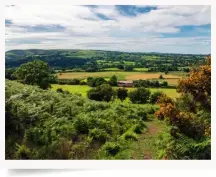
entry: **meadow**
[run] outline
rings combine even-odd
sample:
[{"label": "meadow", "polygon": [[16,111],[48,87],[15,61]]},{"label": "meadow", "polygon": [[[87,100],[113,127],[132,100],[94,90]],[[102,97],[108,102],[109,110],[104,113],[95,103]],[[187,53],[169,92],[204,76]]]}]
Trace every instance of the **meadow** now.
[{"label": "meadow", "polygon": [[[57,90],[58,88],[62,88],[63,90],[68,91],[71,93],[81,94],[83,97],[87,97],[87,91],[91,89],[92,88],[86,85],[65,85],[53,84],[51,85],[52,89],[53,90]],[[160,91],[174,98],[176,98],[178,95],[177,91],[175,90],[177,89],[171,88],[149,88],[151,92],[155,92]],[[135,89],[137,88],[126,88],[130,91]],[[119,87],[112,87],[116,89]]]},{"label": "meadow", "polygon": [[[161,72],[137,72],[111,71],[108,71],[104,72],[69,72],[57,73],[58,80],[59,79],[75,79],[73,78],[81,79],[85,79],[89,77],[100,77],[109,78],[113,75],[116,75],[117,79],[120,80],[132,80],[147,79],[152,80],[167,81],[169,85],[176,85],[181,76],[174,74],[165,74]],[[158,78],[161,76],[159,75],[163,75],[163,80]],[[115,69],[114,67],[113,69]]]}]

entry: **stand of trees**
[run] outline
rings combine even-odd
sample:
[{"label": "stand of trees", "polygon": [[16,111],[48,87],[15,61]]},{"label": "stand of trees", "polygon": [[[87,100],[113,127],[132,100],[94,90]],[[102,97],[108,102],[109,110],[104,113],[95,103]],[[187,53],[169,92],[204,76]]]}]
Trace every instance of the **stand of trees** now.
[{"label": "stand of trees", "polygon": [[161,82],[160,82],[156,80],[154,81],[155,80],[150,81],[152,80],[136,80],[134,81],[133,82],[135,87],[147,87],[145,88],[152,87],[157,87],[155,88],[162,87],[168,87],[168,82],[165,81]]},{"label": "stand of trees", "polygon": [[114,100],[115,94],[115,93],[111,86],[107,84],[102,84],[104,85],[100,85],[97,87],[89,90],[87,94],[88,98],[93,100],[100,101],[104,101],[108,102],[112,100]]},{"label": "stand of trees", "polygon": [[128,97],[131,102],[137,104],[144,104],[148,103],[155,104],[159,98],[162,94],[161,92],[154,92],[151,94],[150,90],[146,88],[142,87],[138,87],[138,88],[128,92],[128,90],[124,88],[118,88],[117,90],[113,89],[110,85],[106,84],[101,84],[103,85],[100,85],[95,88],[90,89],[87,93],[88,98],[92,100],[101,101],[107,101],[105,102],[113,101],[117,98],[123,101]]}]

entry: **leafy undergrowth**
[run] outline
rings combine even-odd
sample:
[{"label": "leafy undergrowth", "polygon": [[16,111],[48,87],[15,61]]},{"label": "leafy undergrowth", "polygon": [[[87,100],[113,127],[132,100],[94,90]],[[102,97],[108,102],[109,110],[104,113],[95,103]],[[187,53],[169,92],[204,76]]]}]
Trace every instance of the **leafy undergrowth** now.
[{"label": "leafy undergrowth", "polygon": [[132,143],[140,143],[140,138],[149,123],[146,120],[147,116],[153,116],[154,112],[159,108],[155,105],[137,105],[126,103],[112,103],[98,102],[85,99],[80,96],[73,94],[60,93],[50,90],[42,90],[34,86],[25,85],[14,81],[6,81],[5,92],[5,111],[6,117],[5,121],[6,131],[6,159],[130,159],[132,156],[128,158],[127,149],[130,149]]}]

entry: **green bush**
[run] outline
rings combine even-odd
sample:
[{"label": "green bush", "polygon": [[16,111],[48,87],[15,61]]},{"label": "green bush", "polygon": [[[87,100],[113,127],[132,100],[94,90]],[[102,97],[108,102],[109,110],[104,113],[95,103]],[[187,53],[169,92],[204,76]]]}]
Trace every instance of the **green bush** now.
[{"label": "green bush", "polygon": [[142,109],[138,111],[137,114],[140,118],[141,117],[142,120],[147,120],[147,112],[146,114],[145,110],[142,110]]},{"label": "green bush", "polygon": [[16,159],[31,159],[31,152],[29,148],[24,145],[18,145],[17,143],[16,148],[16,150],[15,155]]},{"label": "green bush", "polygon": [[110,99],[112,99],[114,95],[114,91],[111,86],[107,84],[102,84],[104,85],[101,85],[95,88],[89,90],[87,93],[88,98],[93,100],[100,101],[104,101],[108,102],[112,100]]},{"label": "green bush", "polygon": [[142,133],[143,127],[141,124],[135,124],[137,125],[133,126],[132,130],[136,133],[138,134]]},{"label": "green bush", "polygon": [[151,91],[150,93],[150,90],[143,87],[140,87],[135,90],[130,92],[129,92],[128,96],[130,99],[132,103],[139,103],[137,104],[143,103],[147,103],[149,99]]},{"label": "green bush", "polygon": [[105,150],[109,155],[115,156],[121,149],[122,148],[120,144],[119,143],[109,142],[107,143],[102,147],[104,151]]},{"label": "green bush", "polygon": [[136,135],[137,134],[131,131],[129,131],[125,133],[122,135],[122,138],[125,140],[136,140],[137,141],[138,140],[138,136]]},{"label": "green bush", "polygon": [[107,132],[101,129],[95,128],[89,131],[89,138],[90,136],[93,140],[97,140],[101,142],[105,142],[108,137],[108,134],[106,133]]},{"label": "green bush", "polygon": [[158,100],[159,98],[163,93],[159,91],[152,93],[150,97],[150,103],[155,104]]},{"label": "green bush", "polygon": [[57,90],[55,91],[62,93],[63,93],[63,89],[61,88],[57,88]]}]

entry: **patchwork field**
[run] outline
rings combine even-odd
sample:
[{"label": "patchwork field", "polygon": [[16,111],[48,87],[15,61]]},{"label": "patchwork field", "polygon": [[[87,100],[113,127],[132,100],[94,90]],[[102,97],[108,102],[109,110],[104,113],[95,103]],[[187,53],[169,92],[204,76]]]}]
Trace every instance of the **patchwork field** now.
[{"label": "patchwork field", "polygon": [[134,68],[134,71],[144,71],[145,72],[149,70],[149,68]]},{"label": "patchwork field", "polygon": [[[87,96],[87,91],[92,88],[86,85],[65,85],[53,84],[51,85],[53,90],[57,90],[58,88],[62,88],[63,90],[68,91],[71,93],[75,93],[80,94],[85,97]],[[177,98],[178,94],[176,90],[177,89],[169,88],[150,88],[150,91],[153,92],[159,91],[163,92],[171,97],[175,98],[176,96]],[[130,92],[130,90],[134,90],[136,88],[127,88]],[[113,87],[116,89],[119,87]]]},{"label": "patchwork field", "polygon": [[[159,80],[159,76],[162,74],[165,79],[163,79],[163,81],[167,81],[169,85],[176,85],[178,81],[181,76],[173,74],[169,74],[165,75],[164,73],[160,72],[151,73],[147,72],[132,72],[114,71],[108,71],[106,72],[72,72],[62,73],[58,73],[57,76],[60,79],[71,79],[76,78],[81,79],[85,79],[89,77],[100,77],[109,78],[113,75],[116,75],[119,81],[120,80],[138,80],[140,79]],[[115,69],[114,67],[113,69]],[[162,81],[161,79],[160,81]]]},{"label": "patchwork field", "polygon": [[126,81],[127,80],[131,80],[146,79],[158,79],[160,76],[162,74],[165,79],[176,79],[180,78],[179,76],[170,74],[165,75],[165,74],[163,75],[163,73],[135,73],[130,75],[125,76]]}]

